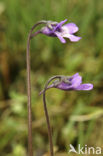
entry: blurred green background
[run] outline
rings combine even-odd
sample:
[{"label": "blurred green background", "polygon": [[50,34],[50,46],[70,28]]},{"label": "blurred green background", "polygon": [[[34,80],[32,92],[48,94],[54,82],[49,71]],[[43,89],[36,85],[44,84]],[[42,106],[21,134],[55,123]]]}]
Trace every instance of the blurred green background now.
[{"label": "blurred green background", "polygon": [[27,106],[26,83],[26,45],[28,33],[31,27],[38,21],[43,19],[46,20],[60,21],[67,18],[69,22],[73,22],[77,24],[79,28],[79,32],[75,35],[82,36],[82,40],[76,43],[72,43],[68,40],[66,44],[61,44],[57,38],[51,38],[41,34],[31,41],[31,73],[32,95],[33,132],[33,148],[35,156],[39,156],[48,151],[49,147],[47,134],[47,130],[43,108],[42,96],[37,95],[43,88],[46,81],[52,76],[58,74],[71,75],[78,72],[83,76],[83,82],[94,83],[94,89],[91,91],[78,91],[64,92],[56,89],[52,89],[47,92],[47,103],[53,129],[53,137],[54,147],[57,153],[63,153],[67,155],[70,142],[75,148],[79,144],[97,147],[98,146],[103,148],[103,74],[103,0],[44,0],[4,0],[0,0],[0,156],[26,156],[27,148]]}]

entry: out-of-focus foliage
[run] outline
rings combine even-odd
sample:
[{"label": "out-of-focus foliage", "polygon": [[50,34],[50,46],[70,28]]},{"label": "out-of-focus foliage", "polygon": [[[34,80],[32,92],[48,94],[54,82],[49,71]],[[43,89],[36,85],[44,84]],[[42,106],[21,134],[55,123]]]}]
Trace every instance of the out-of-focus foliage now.
[{"label": "out-of-focus foliage", "polygon": [[27,108],[26,85],[26,45],[28,32],[33,24],[38,21],[43,19],[48,20],[54,20],[58,22],[67,18],[69,22],[74,22],[80,27],[78,34],[83,39],[76,43],[71,43],[67,40],[67,44],[61,44],[57,38],[52,38],[42,35],[38,35],[31,43],[31,73],[32,95],[33,132],[33,148],[35,156],[40,153],[44,153],[48,151],[48,145],[47,128],[45,122],[42,99],[42,96],[38,96],[39,91],[41,91],[47,79],[51,76],[58,74],[71,75],[78,72],[83,76],[83,81],[93,83],[94,85],[94,90],[87,92],[65,92],[54,89],[51,89],[47,94],[47,102],[53,130],[53,137],[54,147],[57,152],[62,152],[67,156],[69,145],[70,143],[77,147],[78,143],[82,145],[94,146],[99,146],[103,148],[103,74],[103,0],[51,0],[53,1],[45,0],[0,0],[0,156],[25,156],[27,151]]}]

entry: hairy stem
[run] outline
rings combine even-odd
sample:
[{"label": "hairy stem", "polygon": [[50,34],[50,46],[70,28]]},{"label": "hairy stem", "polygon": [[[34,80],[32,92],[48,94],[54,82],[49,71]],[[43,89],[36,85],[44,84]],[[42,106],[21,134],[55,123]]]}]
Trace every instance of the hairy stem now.
[{"label": "hairy stem", "polygon": [[39,25],[42,24],[46,24],[46,21],[40,21],[34,25],[31,29],[28,36],[27,45],[27,49],[26,54],[27,52],[26,56],[27,68],[27,88],[28,102],[28,156],[33,156],[32,140],[32,120],[31,105],[31,85],[30,70],[30,40],[35,36],[41,32],[39,31],[36,32],[32,35],[33,30]]},{"label": "hairy stem", "polygon": [[54,156],[53,147],[52,137],[52,133],[50,123],[50,121],[47,108],[46,101],[46,91],[49,83],[53,80],[57,78],[62,78],[59,76],[54,76],[50,78],[47,82],[44,88],[43,93],[43,100],[44,108],[46,119],[48,131],[48,135],[50,144],[50,156]]}]

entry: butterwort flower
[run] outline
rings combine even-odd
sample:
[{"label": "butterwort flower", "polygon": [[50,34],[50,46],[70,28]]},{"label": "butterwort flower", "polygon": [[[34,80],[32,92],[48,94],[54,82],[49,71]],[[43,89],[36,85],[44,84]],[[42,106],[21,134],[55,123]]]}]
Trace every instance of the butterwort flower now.
[{"label": "butterwort flower", "polygon": [[74,33],[76,33],[79,29],[75,23],[68,23],[64,25],[63,25],[67,20],[66,18],[65,20],[60,22],[60,23],[49,21],[47,22],[46,26],[41,29],[41,33],[45,34],[45,35],[54,37],[58,37],[58,38],[62,43],[66,43],[66,40],[63,38],[68,38],[71,40],[69,41],[75,42],[79,41],[81,38],[82,37],[75,36]]},{"label": "butterwort flower", "polygon": [[[72,90],[92,90],[93,88],[93,84],[89,83],[82,84],[82,77],[77,73],[72,76],[61,76],[59,80],[55,80],[52,84],[47,87],[47,89],[53,88],[57,88],[58,89],[67,91]],[[40,94],[44,93],[42,92],[44,91],[40,92]]]}]

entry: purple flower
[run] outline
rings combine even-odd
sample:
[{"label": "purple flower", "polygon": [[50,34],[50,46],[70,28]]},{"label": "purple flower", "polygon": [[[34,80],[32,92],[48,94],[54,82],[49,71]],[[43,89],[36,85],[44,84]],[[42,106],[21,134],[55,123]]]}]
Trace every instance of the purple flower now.
[{"label": "purple flower", "polygon": [[[93,84],[90,83],[82,84],[82,77],[77,73],[75,74],[74,75],[69,77],[70,76],[61,76],[60,80],[55,80],[52,84],[47,87],[47,89],[53,88],[57,88],[58,89],[67,91],[72,90],[92,90],[93,88]],[[39,94],[42,94],[43,90],[42,92]]]},{"label": "purple flower", "polygon": [[47,26],[46,26],[41,29],[41,33],[45,34],[45,35],[54,37],[58,37],[59,39],[62,43],[66,43],[66,40],[63,38],[68,38],[71,40],[69,41],[75,42],[79,41],[81,38],[82,37],[75,36],[74,33],[76,33],[79,29],[75,23],[68,23],[64,25],[63,25],[67,20],[66,18],[65,20],[60,22],[60,23],[49,21],[47,22]]}]

